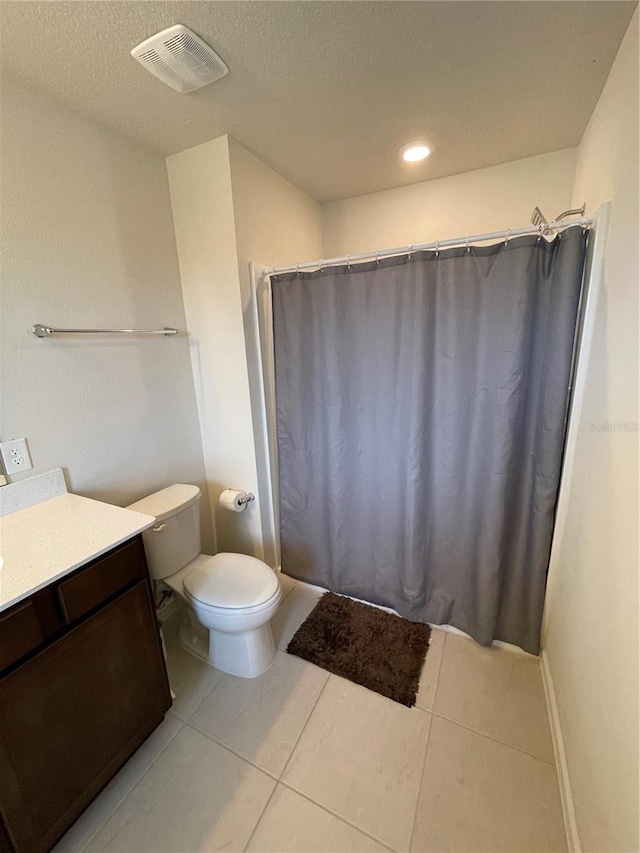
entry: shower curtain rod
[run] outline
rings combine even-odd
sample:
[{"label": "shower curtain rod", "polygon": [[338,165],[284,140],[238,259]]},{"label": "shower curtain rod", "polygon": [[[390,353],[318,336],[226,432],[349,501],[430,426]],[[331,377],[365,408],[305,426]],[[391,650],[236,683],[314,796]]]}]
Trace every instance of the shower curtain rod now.
[{"label": "shower curtain rod", "polygon": [[470,235],[425,243],[393,248],[382,249],[372,252],[363,253],[302,263],[281,267],[265,268],[262,275],[269,276],[278,274],[296,272],[307,269],[320,269],[332,266],[349,265],[353,262],[367,260],[377,260],[381,258],[412,253],[425,250],[448,248],[458,246],[469,246],[473,243],[504,239],[506,243],[513,237],[537,234],[541,237],[555,231],[564,229],[571,226],[580,226],[587,228],[593,225],[596,217],[588,216],[577,219],[568,219],[553,221],[545,224],[482,234]]}]

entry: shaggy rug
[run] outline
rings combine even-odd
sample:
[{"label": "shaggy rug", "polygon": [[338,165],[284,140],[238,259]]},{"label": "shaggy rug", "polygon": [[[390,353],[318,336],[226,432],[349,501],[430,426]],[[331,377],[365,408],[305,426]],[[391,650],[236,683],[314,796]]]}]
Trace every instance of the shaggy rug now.
[{"label": "shaggy rug", "polygon": [[412,622],[369,605],[358,602],[327,591],[288,644],[287,651],[333,673],[409,707],[415,704],[422,669],[428,648],[431,630],[428,625]]}]

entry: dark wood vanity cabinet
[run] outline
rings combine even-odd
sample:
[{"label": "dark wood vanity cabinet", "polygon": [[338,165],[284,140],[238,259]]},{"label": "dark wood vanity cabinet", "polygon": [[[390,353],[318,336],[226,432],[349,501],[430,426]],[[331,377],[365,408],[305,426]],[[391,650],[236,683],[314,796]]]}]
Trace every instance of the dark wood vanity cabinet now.
[{"label": "dark wood vanity cabinet", "polygon": [[49,850],[161,721],[171,700],[142,541],[138,536],[0,615],[0,850],[36,853]]}]

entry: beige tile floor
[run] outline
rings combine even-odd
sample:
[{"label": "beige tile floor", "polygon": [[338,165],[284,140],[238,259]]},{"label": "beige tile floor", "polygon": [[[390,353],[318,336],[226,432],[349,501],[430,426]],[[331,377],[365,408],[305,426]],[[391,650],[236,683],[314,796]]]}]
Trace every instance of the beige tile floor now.
[{"label": "beige tile floor", "polygon": [[175,851],[179,853],[220,850],[327,853],[378,851],[505,851],[511,853],[567,850],[539,661],[501,649],[485,649],[458,635],[434,629],[416,707],[411,710],[285,653],[285,647],[321,593],[283,578],[285,600],[272,624],[279,649],[272,668],[257,680],[242,680],[213,670],[179,648],[173,619],[165,628],[170,679],[177,697],[171,713],[57,846],[56,853],[85,850],[124,853]]}]

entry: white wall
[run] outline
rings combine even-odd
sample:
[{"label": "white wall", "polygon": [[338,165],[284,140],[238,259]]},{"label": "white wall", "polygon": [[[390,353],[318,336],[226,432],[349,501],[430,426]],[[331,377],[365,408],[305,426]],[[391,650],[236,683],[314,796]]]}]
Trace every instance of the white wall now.
[{"label": "white wall", "polygon": [[[74,327],[176,327],[185,332],[185,322],[164,159],[36,93],[3,80],[2,93],[2,427],[2,439],[27,436],[36,469],[25,476],[58,466],[65,469],[69,487],[76,492],[123,506],[173,482],[204,483],[204,465],[186,337],[166,338],[83,338],[37,339],[28,331],[34,323]],[[204,542],[212,543],[210,512],[205,498],[202,508]]]},{"label": "white wall", "polygon": [[242,293],[243,308],[247,309],[250,299],[248,265],[250,261],[265,262],[268,266],[281,265],[307,257],[320,257],[322,250],[322,229],[321,208],[318,203],[270,168],[234,140],[229,139],[230,157],[236,236]]},{"label": "white wall", "polygon": [[[612,201],[611,220],[605,255],[604,289],[598,312],[596,332],[588,365],[588,383],[582,411],[577,413],[577,444],[562,540],[556,543],[548,592],[544,646],[555,689],[580,840],[583,851],[638,851],[638,822],[638,418],[638,14],[637,10],[578,150],[574,202],[593,210],[602,202]],[[614,431],[594,431],[593,424],[614,425]],[[635,424],[635,431],[615,428],[615,424]]]},{"label": "white wall", "polygon": [[[250,295],[248,265],[251,260],[272,264],[295,258],[299,252],[319,253],[321,245],[319,205],[227,137],[223,137],[169,157],[167,164],[186,313],[192,344],[192,360],[211,498],[215,516],[218,550],[236,550],[272,560],[272,552],[265,553],[260,498],[260,473],[265,463],[254,437],[256,354],[252,347],[252,329],[245,334]],[[259,498],[240,515],[217,509],[218,495],[227,486],[253,491]]]},{"label": "white wall", "polygon": [[250,393],[258,483],[257,497],[260,503],[264,559],[273,566],[277,562],[275,537],[267,504],[270,497],[270,470],[266,449],[260,374],[261,354],[258,349],[251,290],[249,267],[251,262],[268,266],[283,265],[299,258],[314,258],[322,256],[322,225],[320,205],[274,171],[232,139],[229,144],[235,225]]},{"label": "white wall", "polygon": [[[528,225],[534,206],[538,205],[547,217],[556,216],[570,206],[575,167],[576,149],[568,149],[461,174],[322,205],[325,257],[335,257],[383,248],[424,242],[467,234],[488,232]],[[315,258],[294,258],[301,261]]]},{"label": "white wall", "polygon": [[257,479],[250,408],[247,366],[244,354],[244,337],[227,136],[217,139],[167,158],[167,164],[184,302],[191,345],[191,356],[202,436],[206,471],[219,551],[232,550],[262,556],[259,507],[253,503],[241,514],[220,511],[217,498],[226,487],[256,491]]}]

